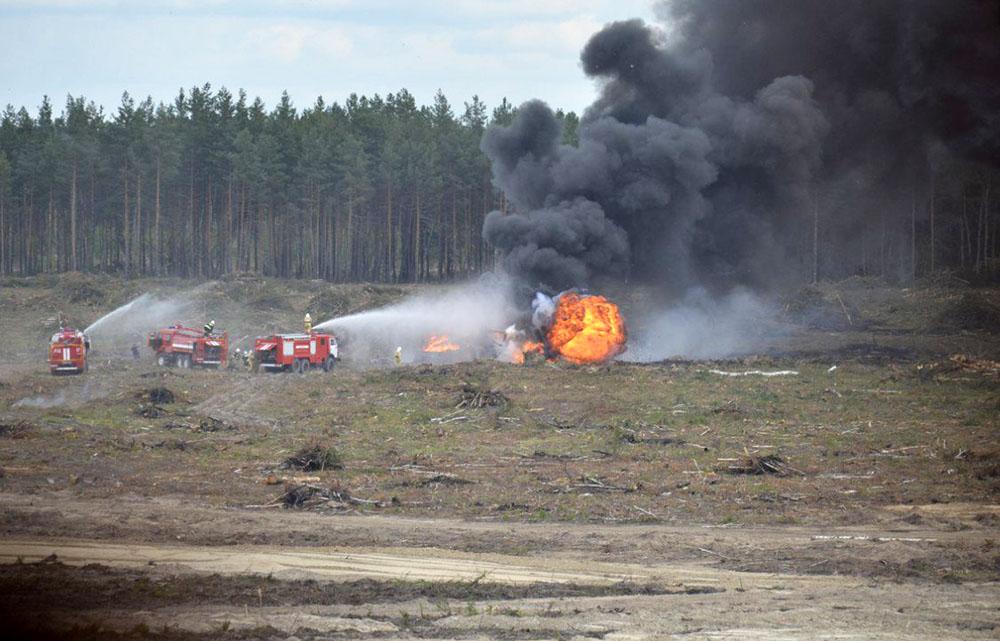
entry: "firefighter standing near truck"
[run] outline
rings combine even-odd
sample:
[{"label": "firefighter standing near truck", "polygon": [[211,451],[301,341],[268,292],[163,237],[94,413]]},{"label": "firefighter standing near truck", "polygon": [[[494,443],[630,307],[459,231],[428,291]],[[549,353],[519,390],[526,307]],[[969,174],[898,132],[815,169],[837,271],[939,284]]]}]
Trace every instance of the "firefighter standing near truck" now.
[{"label": "firefighter standing near truck", "polygon": [[312,319],[310,314],[306,313],[304,320],[304,324],[305,332],[307,335],[311,333],[312,329]]},{"label": "firefighter standing near truck", "polygon": [[211,336],[214,330],[215,326],[215,320],[211,320],[203,326],[204,334],[205,338]]}]

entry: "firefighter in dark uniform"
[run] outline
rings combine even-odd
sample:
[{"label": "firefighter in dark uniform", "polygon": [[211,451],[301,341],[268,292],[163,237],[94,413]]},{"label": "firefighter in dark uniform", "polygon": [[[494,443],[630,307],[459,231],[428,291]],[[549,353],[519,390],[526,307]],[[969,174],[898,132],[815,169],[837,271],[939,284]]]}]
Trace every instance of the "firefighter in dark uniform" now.
[{"label": "firefighter in dark uniform", "polygon": [[211,335],[214,330],[215,326],[215,320],[211,320],[203,326],[204,334],[207,337]]}]

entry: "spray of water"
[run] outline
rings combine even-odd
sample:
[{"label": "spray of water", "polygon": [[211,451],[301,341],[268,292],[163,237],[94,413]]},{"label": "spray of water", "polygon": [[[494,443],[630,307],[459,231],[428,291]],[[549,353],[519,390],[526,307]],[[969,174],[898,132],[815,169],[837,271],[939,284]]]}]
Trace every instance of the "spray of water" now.
[{"label": "spray of water", "polygon": [[[440,290],[433,294],[421,294],[390,306],[366,312],[334,318],[317,325],[315,329],[333,331],[342,345],[345,360],[363,367],[392,364],[396,347],[402,347],[402,362],[407,363],[422,362],[433,358],[435,362],[468,360],[479,357],[493,357],[491,342],[487,338],[491,332],[502,332],[514,319],[517,307],[513,304],[510,283],[506,277],[489,274],[478,280]],[[429,337],[447,335],[451,341],[461,346],[461,350],[428,356],[422,350]]]},{"label": "spray of water", "polygon": [[85,332],[95,347],[99,349],[104,356],[119,352],[124,353],[134,344],[143,345],[147,331],[173,323],[190,313],[192,304],[189,296],[160,299],[149,293],[145,293],[106,314],[86,328]]}]

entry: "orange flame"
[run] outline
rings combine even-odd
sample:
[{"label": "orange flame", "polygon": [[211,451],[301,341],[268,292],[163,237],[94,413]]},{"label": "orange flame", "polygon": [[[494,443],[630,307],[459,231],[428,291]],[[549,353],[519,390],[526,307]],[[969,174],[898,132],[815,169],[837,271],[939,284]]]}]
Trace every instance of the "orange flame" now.
[{"label": "orange flame", "polygon": [[602,296],[581,296],[574,292],[567,292],[560,296],[550,329],[547,334],[547,342],[552,353],[558,354],[569,361],[580,364],[604,362],[625,351],[626,334],[625,325],[618,306]]},{"label": "orange flame", "polygon": [[435,335],[428,338],[423,348],[423,352],[447,352],[459,350],[460,346],[450,341],[449,337],[446,335]]},{"label": "orange flame", "polygon": [[525,362],[527,354],[532,353],[544,354],[544,343],[533,341],[526,341],[510,352],[511,361],[517,364],[522,364]]}]

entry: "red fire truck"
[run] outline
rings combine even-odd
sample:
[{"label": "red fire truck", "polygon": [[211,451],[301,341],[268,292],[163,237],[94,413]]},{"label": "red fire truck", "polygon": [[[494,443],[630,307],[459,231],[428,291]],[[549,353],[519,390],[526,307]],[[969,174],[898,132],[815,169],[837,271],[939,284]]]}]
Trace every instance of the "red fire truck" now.
[{"label": "red fire truck", "polygon": [[225,367],[228,357],[228,332],[208,333],[177,324],[173,326],[150,333],[147,343],[156,352],[157,362],[160,366],[176,366],[182,368],[197,366],[214,368]]},{"label": "red fire truck", "polygon": [[69,328],[62,328],[51,337],[48,361],[51,374],[70,373],[83,373],[88,369],[87,356],[90,346],[89,338],[81,331]]},{"label": "red fire truck", "polygon": [[266,337],[259,337],[255,340],[254,351],[254,366],[257,371],[290,371],[304,373],[313,367],[321,367],[326,371],[332,370],[339,357],[338,345],[334,335],[320,332],[311,332],[303,334],[278,334]]}]

